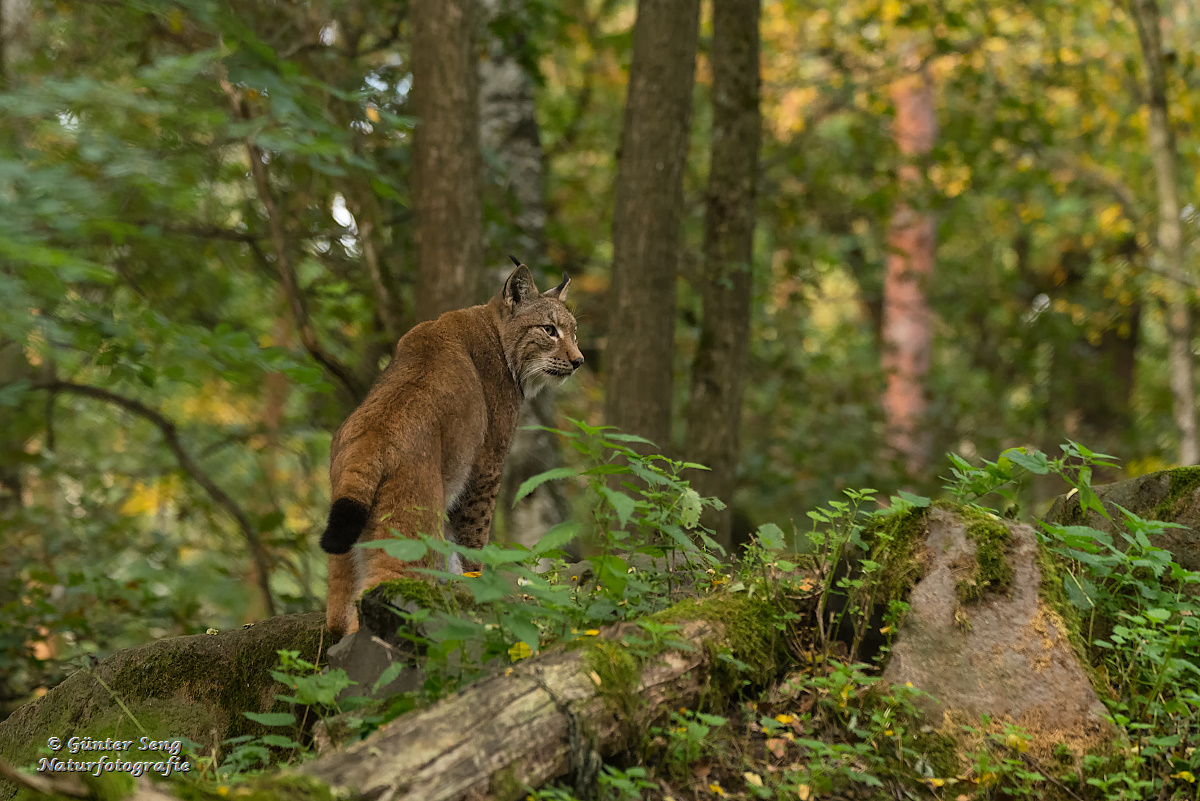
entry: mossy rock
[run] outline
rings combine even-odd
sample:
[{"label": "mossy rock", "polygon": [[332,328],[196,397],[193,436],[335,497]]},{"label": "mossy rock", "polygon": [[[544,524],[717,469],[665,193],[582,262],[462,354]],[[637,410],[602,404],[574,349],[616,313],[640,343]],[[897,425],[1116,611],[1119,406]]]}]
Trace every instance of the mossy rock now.
[{"label": "mossy rock", "polygon": [[[1178,523],[1189,527],[1184,529],[1169,529],[1162,534],[1151,538],[1153,544],[1171,552],[1178,563],[1189,570],[1200,570],[1200,466],[1190,466],[1148,474],[1124,481],[1097,486],[1093,488],[1111,518],[1107,520],[1094,511],[1083,512],[1077,493],[1073,492],[1056,498],[1043,520],[1064,525],[1086,525],[1115,535],[1124,518],[1117,505],[1145,518]],[[1120,546],[1123,540],[1116,536],[1113,543]]]},{"label": "mossy rock", "polygon": [[[975,721],[984,713],[994,720],[1015,722],[1031,733],[1031,747],[1043,755],[1063,741],[1083,753],[1103,748],[1113,733],[1104,719],[1105,709],[1093,687],[1091,670],[1079,654],[1078,617],[1062,599],[1061,581],[1040,547],[1034,530],[1026,525],[1004,521],[980,511],[939,505],[928,513],[927,571],[909,596],[910,610],[900,629],[882,678],[891,683],[910,683],[931,696],[917,702],[937,727],[957,713]],[[974,576],[978,593],[964,600],[962,582],[965,576]],[[979,576],[991,577],[981,586]]]},{"label": "mossy rock", "polygon": [[[303,659],[316,663],[319,651],[331,643],[322,612],[273,617],[246,628],[210,635],[194,635],[165,639],[115,653],[90,669],[77,671],[42,697],[20,708],[0,724],[0,756],[19,767],[33,763],[51,736],[66,742],[71,736],[133,741],[133,747],[122,756],[139,759],[138,743],[143,734],[155,740],[189,739],[201,745],[205,754],[229,737],[267,733],[263,727],[244,718],[243,712],[283,711],[288,707],[273,697],[287,690],[269,675],[278,661],[277,650],[298,651]],[[16,792],[10,784],[0,781],[0,801],[12,798]],[[136,724],[121,707],[122,702],[137,720]],[[111,752],[103,754],[92,752],[92,756],[118,756]],[[59,755],[70,756],[64,748]]]}]

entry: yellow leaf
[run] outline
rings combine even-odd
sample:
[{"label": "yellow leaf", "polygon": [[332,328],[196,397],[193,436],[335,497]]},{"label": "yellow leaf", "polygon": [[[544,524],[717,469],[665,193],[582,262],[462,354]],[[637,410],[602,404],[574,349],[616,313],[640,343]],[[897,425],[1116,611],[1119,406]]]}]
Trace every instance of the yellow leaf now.
[{"label": "yellow leaf", "polygon": [[601,686],[602,682],[600,677],[597,672],[593,670],[588,673],[589,677],[597,687]]},{"label": "yellow leaf", "polygon": [[217,793],[222,796],[228,796],[228,787],[224,786],[217,787]]},{"label": "yellow leaf", "polygon": [[945,784],[945,780],[940,778],[928,778],[923,780],[932,787],[940,787]]},{"label": "yellow leaf", "polygon": [[366,114],[369,120],[373,123],[379,123],[381,118],[378,109],[372,105],[368,105],[366,109]]},{"label": "yellow leaf", "polygon": [[481,571],[469,571],[462,573],[463,577],[473,578],[481,576]]},{"label": "yellow leaf", "polygon": [[1181,779],[1189,783],[1194,783],[1196,780],[1194,775],[1190,771],[1184,770],[1170,776],[1172,778]]},{"label": "yellow leaf", "polygon": [[756,787],[763,787],[763,780],[758,774],[748,771],[743,774],[746,783]]},{"label": "yellow leaf", "polygon": [[722,797],[726,795],[724,791],[719,784],[715,783],[709,783],[709,791],[715,795]]},{"label": "yellow leaf", "polygon": [[169,12],[167,20],[168,26],[172,33],[179,34],[182,30],[184,17],[183,12],[179,7],[175,7]]},{"label": "yellow leaf", "polygon": [[779,714],[774,717],[774,720],[783,725],[790,725],[794,719],[792,715],[786,714]]},{"label": "yellow leaf", "polygon": [[600,632],[598,629],[589,629],[584,632],[586,636],[598,636]]},{"label": "yellow leaf", "polygon": [[799,801],[806,801],[810,798],[811,792],[810,788],[807,784],[802,784],[797,787]]},{"label": "yellow leaf", "polygon": [[532,656],[532,650],[527,643],[521,641],[516,643],[508,649],[508,653],[512,661],[518,661]]}]

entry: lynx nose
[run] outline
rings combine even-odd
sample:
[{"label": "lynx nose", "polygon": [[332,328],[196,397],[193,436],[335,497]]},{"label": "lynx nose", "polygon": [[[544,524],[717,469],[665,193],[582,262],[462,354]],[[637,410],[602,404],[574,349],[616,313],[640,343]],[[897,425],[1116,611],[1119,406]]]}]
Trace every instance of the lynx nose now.
[{"label": "lynx nose", "polygon": [[578,358],[571,360],[571,364],[573,369],[577,369],[585,362],[584,358],[581,354]]}]

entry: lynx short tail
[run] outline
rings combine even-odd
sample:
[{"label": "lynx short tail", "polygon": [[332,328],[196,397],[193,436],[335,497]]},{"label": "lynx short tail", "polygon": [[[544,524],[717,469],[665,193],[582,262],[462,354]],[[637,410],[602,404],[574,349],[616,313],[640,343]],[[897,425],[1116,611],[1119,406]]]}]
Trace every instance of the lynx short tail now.
[{"label": "lynx short tail", "polygon": [[367,505],[348,497],[340,497],[333,502],[326,527],[320,541],[321,548],[329,554],[343,554],[348,553],[364,531],[370,516],[370,510]]}]

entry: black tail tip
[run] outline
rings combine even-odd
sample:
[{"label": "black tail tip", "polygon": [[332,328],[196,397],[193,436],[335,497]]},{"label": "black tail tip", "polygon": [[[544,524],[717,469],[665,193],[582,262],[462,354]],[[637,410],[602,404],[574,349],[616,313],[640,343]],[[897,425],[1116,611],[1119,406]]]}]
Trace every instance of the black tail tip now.
[{"label": "black tail tip", "polygon": [[321,548],[328,553],[338,555],[347,554],[358,540],[369,521],[370,509],[364,504],[350,498],[337,498],[332,505],[326,529],[322,535],[320,542]]}]

